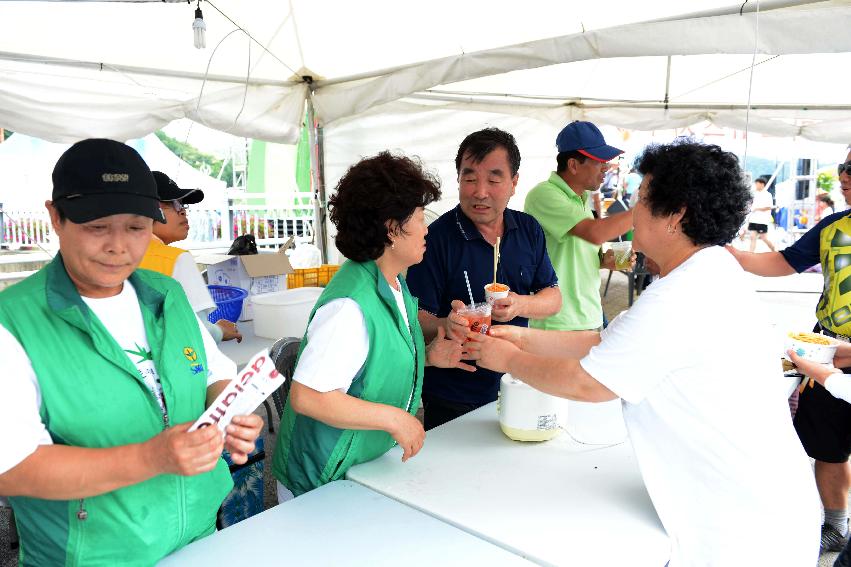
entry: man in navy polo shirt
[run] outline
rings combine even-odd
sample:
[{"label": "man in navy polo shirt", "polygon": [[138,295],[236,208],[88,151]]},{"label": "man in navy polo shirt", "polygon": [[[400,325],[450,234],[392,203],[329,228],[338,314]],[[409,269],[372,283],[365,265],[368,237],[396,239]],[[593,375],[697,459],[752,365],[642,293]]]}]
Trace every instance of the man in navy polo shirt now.
[{"label": "man in navy polo shirt", "polygon": [[[521,155],[512,135],[494,127],[469,134],[460,145],[456,157],[460,204],[430,225],[426,240],[427,246],[423,262],[408,269],[407,282],[411,293],[419,299],[419,318],[426,340],[432,340],[440,326],[445,326],[447,337],[463,342],[467,329],[465,320],[453,311],[470,302],[463,271],[468,273],[474,300],[479,303],[485,300],[484,286],[493,280],[494,247],[497,237],[501,238],[497,281],[510,287],[509,297],[493,303],[492,323],[527,326],[529,319],[545,318],[558,312],[562,305],[557,278],[547,253],[543,230],[535,219],[524,213],[506,208],[515,192]],[[497,399],[501,374],[481,368],[474,373],[429,367],[425,371],[422,399],[424,407],[426,431]]]}]

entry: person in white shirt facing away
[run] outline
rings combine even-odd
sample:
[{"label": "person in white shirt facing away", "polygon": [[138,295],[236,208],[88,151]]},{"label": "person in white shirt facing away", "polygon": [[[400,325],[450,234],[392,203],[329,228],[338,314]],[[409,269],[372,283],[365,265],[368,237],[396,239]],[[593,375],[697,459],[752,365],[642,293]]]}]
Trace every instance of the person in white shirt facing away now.
[{"label": "person in white shirt facing away", "polygon": [[[620,398],[629,435],[647,490],[672,543],[670,567],[773,565],[803,566],[816,564],[820,543],[820,506],[810,464],[793,427],[787,403],[788,385],[782,378],[768,322],[763,317],[749,276],[720,244],[732,240],[750,208],[750,193],[735,155],[716,147],[687,140],[646,148],[637,168],[644,175],[634,215],[634,247],[659,265],[661,277],[603,331],[552,331],[511,327],[491,330],[493,336],[470,337],[466,347],[479,366],[507,372],[543,392],[579,401],[602,402]],[[771,544],[755,545],[755,534],[763,534]],[[764,532],[757,524],[764,518],[771,518]]]}]

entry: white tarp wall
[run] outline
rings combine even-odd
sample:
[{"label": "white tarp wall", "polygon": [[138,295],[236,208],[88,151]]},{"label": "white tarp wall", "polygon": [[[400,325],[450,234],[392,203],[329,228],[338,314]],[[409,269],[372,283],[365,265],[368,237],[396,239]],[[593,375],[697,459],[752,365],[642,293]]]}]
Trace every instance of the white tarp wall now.
[{"label": "white tarp wall", "polygon": [[[836,142],[851,140],[851,76],[842,70],[851,68],[851,4],[847,0],[747,2],[723,0],[693,0],[689,2],[614,0],[600,4],[542,0],[526,5],[510,0],[434,0],[426,4],[379,0],[363,3],[323,0],[219,0],[201,3],[208,29],[207,49],[193,49],[191,26],[195,4],[151,2],[0,2],[0,126],[62,143],[96,135],[122,139],[140,137],[182,116],[237,135],[290,143],[295,142],[309,90],[301,76],[311,75],[317,118],[325,125],[400,103],[412,108],[435,105],[541,117],[558,124],[579,117],[620,127],[644,129],[672,128],[709,120],[715,124],[780,135]],[[749,118],[743,109],[748,99],[751,60],[756,53]]]}]

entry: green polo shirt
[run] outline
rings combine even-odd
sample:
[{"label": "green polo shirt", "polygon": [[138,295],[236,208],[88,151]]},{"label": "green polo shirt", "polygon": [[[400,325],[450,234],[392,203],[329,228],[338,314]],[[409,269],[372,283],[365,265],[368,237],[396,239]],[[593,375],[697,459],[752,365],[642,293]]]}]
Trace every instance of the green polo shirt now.
[{"label": "green polo shirt", "polygon": [[589,201],[575,193],[557,173],[553,172],[547,181],[540,183],[529,192],[526,198],[524,210],[538,221],[544,230],[547,250],[557,275],[563,302],[560,312],[544,320],[529,320],[530,327],[545,329],[566,330],[582,330],[595,329],[602,326],[602,311],[600,293],[600,270],[599,246],[568,233],[582,220],[593,218]]}]

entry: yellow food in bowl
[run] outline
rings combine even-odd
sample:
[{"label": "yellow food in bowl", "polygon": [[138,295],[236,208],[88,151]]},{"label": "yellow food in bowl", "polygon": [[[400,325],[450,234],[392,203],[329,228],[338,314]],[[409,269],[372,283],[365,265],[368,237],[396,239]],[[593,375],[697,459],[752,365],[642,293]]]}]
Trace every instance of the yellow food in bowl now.
[{"label": "yellow food in bowl", "polygon": [[789,336],[794,340],[809,343],[821,345],[831,345],[832,343],[828,337],[814,333],[789,333]]}]

